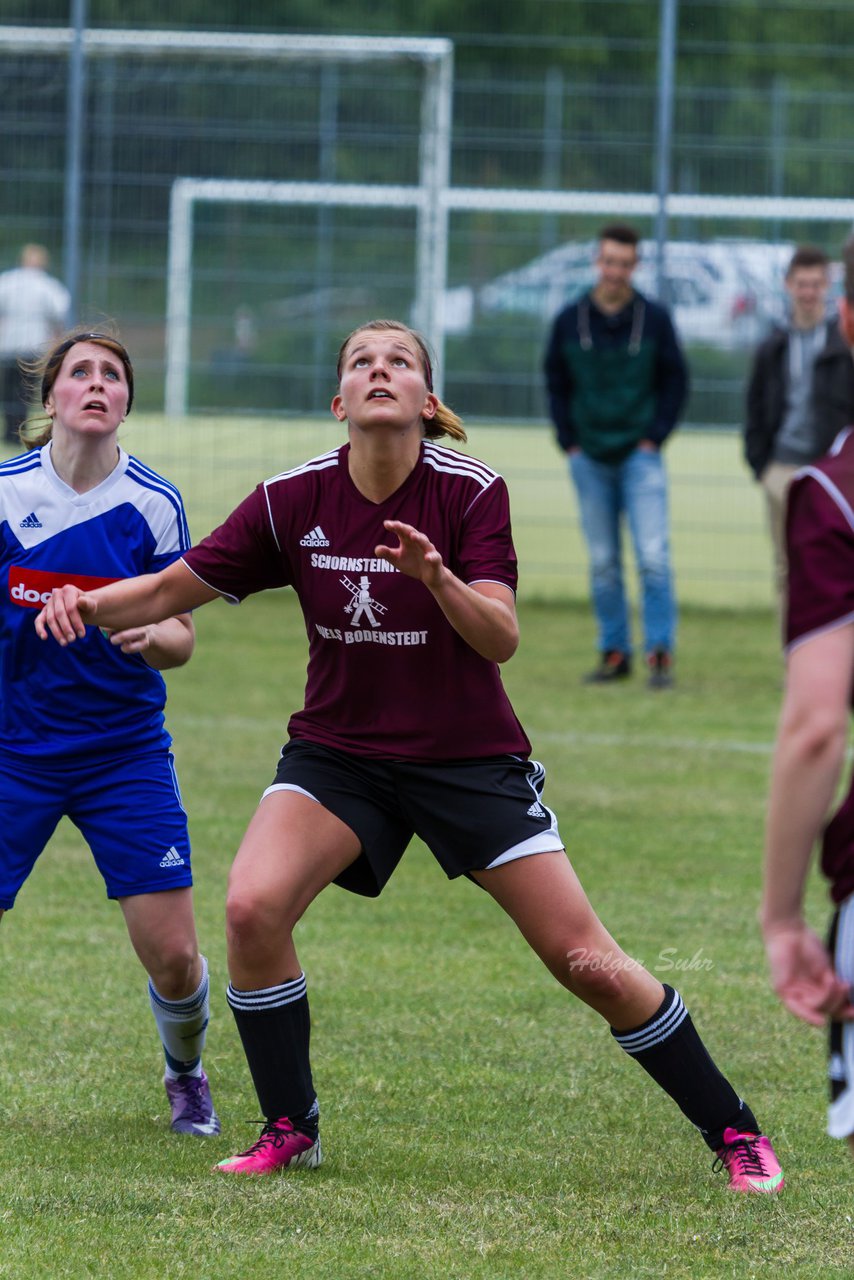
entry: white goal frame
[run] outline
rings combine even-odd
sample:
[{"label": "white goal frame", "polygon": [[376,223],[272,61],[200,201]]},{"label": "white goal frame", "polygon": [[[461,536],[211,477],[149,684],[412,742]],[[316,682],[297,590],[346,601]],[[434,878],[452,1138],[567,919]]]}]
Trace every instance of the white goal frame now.
[{"label": "white goal frame", "polygon": [[[91,28],[81,34],[86,57],[118,55],[163,58],[186,56],[242,60],[369,62],[417,60],[424,68],[418,186],[406,187],[361,184],[204,182],[180,177],[173,186],[170,210],[167,324],[166,329],[166,409],[179,417],[186,412],[190,333],[193,206],[197,199],[255,200],[260,195],[266,203],[334,203],[354,206],[412,208],[416,210],[415,320],[437,352],[439,374],[444,367],[444,320],[442,310],[447,278],[448,222],[451,211],[485,211],[548,214],[586,214],[610,217],[655,217],[662,209],[657,195],[646,192],[598,192],[449,188],[452,131],[453,43],[441,38],[355,37]],[[673,193],[664,199],[665,216],[786,221],[807,220],[854,224],[854,199],[681,195]],[[0,25],[0,52],[51,53],[70,51],[77,35],[72,28]]]},{"label": "white goal frame", "polygon": [[[447,270],[447,206],[442,197],[447,188],[438,184],[432,171],[420,186],[396,186],[388,184],[352,184],[178,179],[173,184],[170,205],[165,348],[165,383],[164,410],[168,417],[183,417],[187,414],[192,318],[192,266],[195,206],[198,202],[279,205],[339,205],[362,208],[379,207],[416,210],[416,271],[413,320],[439,355],[444,328],[441,307]],[[437,371],[435,393],[441,396],[441,385]]]},{"label": "white goal frame", "polygon": [[[315,196],[308,196],[303,188],[314,184],[281,184],[281,189],[299,188],[286,202],[389,204],[416,209],[416,254],[415,323],[431,338],[442,331],[441,321],[435,310],[443,295],[434,285],[447,260],[447,211],[441,198],[449,183],[453,84],[453,41],[443,38],[333,36],[223,33],[198,31],[125,30],[89,28],[81,34],[84,56],[130,55],[161,58],[187,55],[248,61],[366,63],[413,61],[422,64],[423,78],[419,147],[419,182],[408,195],[395,197],[406,189],[393,187],[385,200],[377,195],[355,199],[346,187],[331,196],[326,184],[318,184]],[[179,416],[186,413],[191,307],[192,203],[203,196],[187,184],[190,179],[177,179],[171,196],[166,341],[166,410]],[[77,33],[71,28],[0,26],[0,52],[47,53],[70,51]],[[276,188],[276,183],[249,184],[245,187]],[[182,286],[178,270],[187,272]],[[221,198],[240,199],[232,193]]]},{"label": "white goal frame", "polygon": [[[640,192],[594,192],[472,188],[450,188],[438,175],[450,173],[447,154],[439,166],[431,159],[429,173],[419,186],[396,186],[389,184],[290,183],[182,178],[173,183],[170,211],[169,254],[167,297],[165,413],[175,417],[186,416],[190,350],[193,226],[193,213],[196,202],[284,205],[343,205],[353,207],[417,208],[418,212],[414,322],[424,333],[436,353],[435,390],[442,395],[445,339],[443,302],[447,284],[448,219],[451,211],[497,211],[510,213],[583,214],[616,217],[656,217],[660,203],[657,194]],[[854,200],[822,198],[671,195],[664,201],[666,216],[716,217],[725,222],[740,219],[809,220],[854,223]],[[448,111],[447,146],[450,142],[450,115]]]}]

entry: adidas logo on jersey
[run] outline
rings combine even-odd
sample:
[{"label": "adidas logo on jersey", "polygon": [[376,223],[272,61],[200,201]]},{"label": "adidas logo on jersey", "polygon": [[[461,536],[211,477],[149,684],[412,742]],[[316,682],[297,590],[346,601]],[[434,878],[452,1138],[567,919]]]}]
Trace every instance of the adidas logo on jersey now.
[{"label": "adidas logo on jersey", "polygon": [[537,800],[528,808],[527,812],[528,816],[537,817],[535,818],[547,817],[546,812],[542,805]]},{"label": "adidas logo on jersey", "polygon": [[307,547],[327,547],[331,544],[323,532],[322,528],[318,525],[300,540],[300,545]]},{"label": "adidas logo on jersey", "polygon": [[43,527],[42,523],[39,520],[34,512],[31,512],[25,519],[20,522],[19,527],[23,529],[39,529]]},{"label": "adidas logo on jersey", "polygon": [[165,868],[176,867],[185,865],[185,861],[178,853],[173,845],[166,853],[159,863],[160,868]]}]

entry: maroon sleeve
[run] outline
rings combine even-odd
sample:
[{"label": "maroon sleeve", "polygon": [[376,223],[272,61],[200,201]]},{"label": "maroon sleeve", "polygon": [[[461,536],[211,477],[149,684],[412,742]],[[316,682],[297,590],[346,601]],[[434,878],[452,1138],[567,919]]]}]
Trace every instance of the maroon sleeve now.
[{"label": "maroon sleeve", "polygon": [[518,577],[517,559],[512,539],[508,493],[505,481],[497,475],[491,484],[476,495],[464,514],[462,534],[459,546],[459,562],[454,570],[461,579],[468,584],[478,581],[495,581],[507,586],[515,593]]},{"label": "maroon sleeve", "polygon": [[260,484],[231,514],[221,525],[183,556],[185,563],[201,580],[224,596],[236,602],[255,592],[291,584],[292,579],[290,565],[284,550],[278,546],[272,525],[265,486]]},{"label": "maroon sleeve", "polygon": [[819,472],[811,472],[796,478],[789,491],[787,518],[788,586],[785,635],[787,647],[815,633],[854,619],[854,530],[849,520],[851,512],[845,499],[835,486]]}]

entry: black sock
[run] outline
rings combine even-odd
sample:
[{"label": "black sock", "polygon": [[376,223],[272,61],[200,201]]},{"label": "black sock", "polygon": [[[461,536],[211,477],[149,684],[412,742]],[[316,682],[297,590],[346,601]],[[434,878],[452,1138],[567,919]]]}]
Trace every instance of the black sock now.
[{"label": "black sock", "polygon": [[678,993],[666,984],[664,1001],[652,1017],[632,1031],[611,1031],[615,1039],[671,1097],[690,1121],[699,1129],[709,1147],[716,1152],[723,1144],[723,1132],[728,1126],[742,1132],[760,1133],[759,1127],[751,1110],[738,1096],[716,1066],[704,1045]]},{"label": "black sock", "polygon": [[319,1105],[316,1097],[310,1107],[302,1112],[288,1114],[294,1128],[312,1139],[312,1141],[316,1141],[319,1134]]},{"label": "black sock", "polygon": [[309,1114],[316,1099],[312,1079],[309,1055],[310,1019],[305,977],[302,973],[299,978],[274,987],[253,991],[242,991],[228,985],[227,1000],[233,1012],[262,1112],[267,1120],[299,1116],[311,1123]]}]

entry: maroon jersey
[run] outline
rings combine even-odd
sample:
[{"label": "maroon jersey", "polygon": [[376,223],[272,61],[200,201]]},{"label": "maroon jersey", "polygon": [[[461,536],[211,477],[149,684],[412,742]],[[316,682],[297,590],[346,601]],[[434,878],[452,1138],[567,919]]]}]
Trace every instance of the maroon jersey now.
[{"label": "maroon jersey", "polygon": [[[818,634],[854,621],[854,431],[847,429],[838,436],[831,449],[819,462],[798,472],[788,494],[787,539],[789,566],[786,641],[788,651]],[[839,904],[854,890],[854,778],[847,796],[824,830],[822,846],[822,869],[830,881],[832,899]]]},{"label": "maroon jersey", "polygon": [[365,756],[430,760],[479,757],[507,753],[528,757],[530,746],[505,693],[496,664],[478,655],[449,624],[429,590],[374,555],[377,545],[397,545],[397,538],[383,528],[383,520],[395,519],[413,525],[433,542],[447,567],[465,583],[496,582],[516,591],[517,569],[505,481],[482,462],[425,440],[416,467],[396,492],[379,505],[366,499],[353,484],[348,471],[348,444],[262,483],[213,533],[183,556],[187,565],[205,583],[233,602],[270,587],[293,586],[302,606],[310,646],[304,707],[288,722],[290,736]]}]

